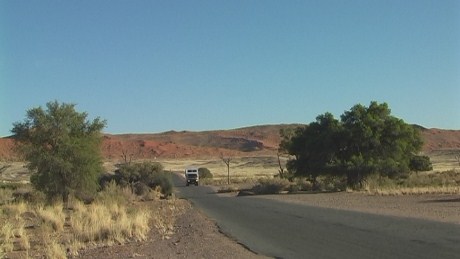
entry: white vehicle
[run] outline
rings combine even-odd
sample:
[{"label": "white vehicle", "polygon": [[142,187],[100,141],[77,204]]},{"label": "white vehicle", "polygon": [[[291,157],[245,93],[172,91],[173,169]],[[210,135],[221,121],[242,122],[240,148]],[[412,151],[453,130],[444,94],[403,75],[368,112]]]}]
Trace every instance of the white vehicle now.
[{"label": "white vehicle", "polygon": [[186,186],[189,186],[190,184],[194,184],[197,186],[199,182],[199,179],[198,168],[190,167],[191,168],[186,168],[185,170]]}]

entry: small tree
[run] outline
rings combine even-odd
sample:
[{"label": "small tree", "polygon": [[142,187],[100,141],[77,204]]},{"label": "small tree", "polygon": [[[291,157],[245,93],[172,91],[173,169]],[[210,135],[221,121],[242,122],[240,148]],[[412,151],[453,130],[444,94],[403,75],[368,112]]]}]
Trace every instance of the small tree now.
[{"label": "small tree", "polygon": [[458,153],[455,157],[460,167],[460,153]]},{"label": "small tree", "polygon": [[71,190],[86,195],[94,193],[98,188],[97,179],[102,170],[102,162],[100,151],[100,145],[102,138],[101,130],[105,127],[106,122],[97,118],[91,122],[87,120],[87,113],[80,113],[75,110],[75,105],[55,102],[48,102],[45,110],[41,107],[28,110],[26,118],[23,123],[15,122],[12,132],[19,143],[19,151],[28,162],[28,168],[34,172],[31,177],[31,183],[36,189],[44,192],[50,200],[59,197],[66,203]]},{"label": "small tree", "polygon": [[231,158],[229,157],[224,157],[223,153],[222,155],[221,153],[221,158],[224,163],[225,163],[227,167],[228,179],[228,184],[230,184],[230,166]]},{"label": "small tree", "polygon": [[200,179],[204,179],[207,178],[212,179],[213,177],[213,176],[209,169],[207,168],[201,167],[203,168],[199,168],[198,171]]},{"label": "small tree", "polygon": [[430,171],[433,169],[432,164],[429,157],[427,156],[413,156],[410,161],[410,162],[409,166],[411,171],[415,171],[417,173],[423,171]]}]

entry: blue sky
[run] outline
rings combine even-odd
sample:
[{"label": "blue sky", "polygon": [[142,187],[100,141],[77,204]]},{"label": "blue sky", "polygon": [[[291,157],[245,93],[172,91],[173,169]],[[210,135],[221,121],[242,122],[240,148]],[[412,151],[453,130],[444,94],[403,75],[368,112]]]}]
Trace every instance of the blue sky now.
[{"label": "blue sky", "polygon": [[225,129],[262,124],[295,123],[310,123],[319,114],[330,111],[337,117],[357,103],[367,105],[372,101],[387,102],[394,116],[429,128],[460,129],[460,1],[387,0],[337,1],[269,1],[255,0],[233,1],[45,1],[1,0],[0,6],[0,137],[9,135],[13,122],[24,120],[26,110],[54,100],[76,104],[77,111],[87,111],[91,118],[98,116],[108,121],[106,133],[160,132],[170,130],[202,130]]}]

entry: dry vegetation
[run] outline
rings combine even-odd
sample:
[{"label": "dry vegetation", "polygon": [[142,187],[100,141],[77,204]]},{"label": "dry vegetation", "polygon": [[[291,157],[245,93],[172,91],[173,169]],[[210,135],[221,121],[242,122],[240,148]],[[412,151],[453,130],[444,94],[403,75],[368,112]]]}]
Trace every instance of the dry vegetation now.
[{"label": "dry vegetation", "polygon": [[61,203],[57,202],[49,204],[39,201],[32,202],[20,200],[13,201],[9,196],[12,190],[7,188],[0,189],[2,199],[0,209],[0,221],[4,222],[0,230],[0,257],[17,258],[39,257],[52,258],[65,258],[78,255],[81,250],[92,247],[109,246],[146,240],[150,231],[155,231],[164,238],[168,238],[173,232],[174,221],[183,210],[174,199],[161,200],[158,190],[153,190],[143,197],[134,196],[129,189],[121,189],[114,184],[110,184],[91,204],[85,204],[74,198],[65,206]]},{"label": "dry vegetation", "polygon": [[[174,234],[174,221],[183,210],[174,199],[161,200],[159,190],[153,190],[142,197],[137,197],[128,189],[122,189],[110,184],[92,204],[85,204],[73,198],[66,207],[61,203],[46,204],[38,193],[32,193],[31,187],[26,183],[30,174],[22,163],[8,161],[0,163],[2,186],[0,186],[0,220],[2,224],[0,230],[0,258],[25,258],[29,257],[62,258],[79,254],[83,249],[102,246],[109,246],[146,240],[149,232],[153,231],[166,240]],[[380,177],[371,177],[363,188],[363,192],[375,195],[442,194],[460,194],[460,166],[455,157],[457,151],[430,152],[434,170],[430,172],[414,173],[407,179],[396,181]],[[278,173],[279,165],[276,157],[265,156],[261,157],[233,157],[230,166],[230,174],[232,185],[224,187],[225,191],[235,191],[257,185],[261,193],[288,191],[294,192],[311,190],[312,184],[299,178],[295,183],[288,183],[279,179],[271,180]],[[219,158],[214,159],[183,159],[155,160],[162,163],[165,170],[182,171],[187,165],[209,168],[215,178],[208,183],[226,185],[227,175],[226,166]],[[322,180],[323,190],[337,190],[340,180],[332,178],[326,178]],[[109,172],[115,163],[108,161],[105,165]]]}]

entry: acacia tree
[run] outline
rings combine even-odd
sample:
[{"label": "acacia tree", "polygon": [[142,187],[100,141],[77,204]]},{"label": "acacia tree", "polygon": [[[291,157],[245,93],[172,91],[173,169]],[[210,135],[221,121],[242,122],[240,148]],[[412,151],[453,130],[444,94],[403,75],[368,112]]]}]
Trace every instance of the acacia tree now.
[{"label": "acacia tree", "polygon": [[372,173],[379,173],[384,176],[395,177],[409,172],[409,164],[412,157],[421,149],[422,141],[419,132],[412,126],[407,124],[401,119],[391,116],[391,111],[386,103],[379,104],[376,102],[371,102],[368,108],[359,104],[354,106],[348,111],[343,114],[341,118],[344,130],[344,143],[339,153],[339,163],[342,169],[347,175],[347,182],[349,186],[357,185],[361,185],[367,176]]},{"label": "acacia tree", "polygon": [[98,186],[97,179],[102,170],[102,162],[100,151],[100,145],[102,138],[101,130],[105,127],[106,122],[98,118],[90,122],[86,119],[89,114],[76,112],[74,104],[59,103],[55,101],[46,103],[46,109],[39,107],[28,110],[24,122],[15,122],[12,130],[18,143],[19,151],[28,162],[28,168],[34,172],[31,177],[31,182],[36,189],[44,192],[49,199],[61,197],[63,202],[67,202],[69,195],[72,191],[82,195],[94,194]]},{"label": "acacia tree", "polygon": [[315,184],[317,176],[326,174],[345,175],[349,186],[361,185],[369,174],[378,173],[385,176],[394,177],[409,172],[411,159],[417,154],[422,145],[420,134],[416,129],[403,121],[390,115],[391,111],[386,103],[380,104],[376,102],[371,102],[370,106],[356,105],[342,115],[340,121],[336,120],[329,112],[317,117],[315,121],[306,126],[297,128],[292,135],[282,137],[280,148],[288,151],[294,158],[288,162],[288,169],[298,176],[306,176]]},{"label": "acacia tree", "polygon": [[338,149],[339,139],[341,128],[339,121],[335,119],[331,113],[326,113],[323,115],[319,115],[316,119],[316,121],[311,123],[307,126],[298,128],[292,136],[283,136],[281,149],[288,150],[286,151],[296,159],[288,161],[287,166],[289,171],[293,172],[295,176],[301,176],[306,177],[316,186],[318,176],[330,172]]}]

